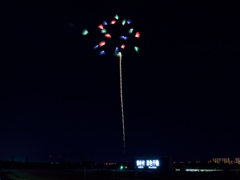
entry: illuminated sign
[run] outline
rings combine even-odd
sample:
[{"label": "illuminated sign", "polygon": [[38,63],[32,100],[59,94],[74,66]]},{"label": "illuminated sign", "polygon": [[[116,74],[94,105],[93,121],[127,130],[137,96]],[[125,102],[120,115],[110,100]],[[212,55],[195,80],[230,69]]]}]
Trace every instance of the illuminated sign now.
[{"label": "illuminated sign", "polygon": [[144,168],[145,164],[145,160],[137,160],[136,163],[138,168],[140,169]]},{"label": "illuminated sign", "polygon": [[151,160],[138,160],[137,159],[136,164],[138,168],[139,169],[143,169],[145,166],[149,168],[147,169],[157,169],[160,165],[160,163],[158,159],[155,159]]}]

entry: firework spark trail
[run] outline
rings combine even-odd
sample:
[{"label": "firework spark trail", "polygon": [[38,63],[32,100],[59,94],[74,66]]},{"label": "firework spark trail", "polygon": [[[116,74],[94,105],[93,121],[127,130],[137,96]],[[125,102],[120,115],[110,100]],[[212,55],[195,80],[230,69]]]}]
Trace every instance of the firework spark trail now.
[{"label": "firework spark trail", "polygon": [[119,63],[120,77],[120,92],[121,104],[122,118],[123,133],[123,137],[124,149],[124,155],[125,153],[125,131],[124,118],[123,103],[122,88],[122,55],[120,55],[119,58]]}]

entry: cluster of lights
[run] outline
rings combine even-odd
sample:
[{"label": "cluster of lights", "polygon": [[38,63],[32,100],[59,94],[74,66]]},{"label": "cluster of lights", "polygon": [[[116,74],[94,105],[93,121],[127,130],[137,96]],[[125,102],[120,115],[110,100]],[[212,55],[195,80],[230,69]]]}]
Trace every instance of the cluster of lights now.
[{"label": "cluster of lights", "polygon": [[123,166],[121,165],[119,169],[122,170],[127,169],[127,166]]},{"label": "cluster of lights", "polygon": [[[107,21],[104,20],[102,24],[99,24],[97,27],[102,31],[100,32],[104,34],[104,37],[109,39],[113,37],[107,32],[108,31],[104,28],[108,25]],[[97,49],[104,46],[106,43],[104,40],[97,45],[95,45],[93,49]],[[115,20],[111,20],[110,23],[110,25],[112,25],[116,24],[119,19],[119,17],[120,16],[116,15],[114,17]],[[122,22],[122,26],[125,26],[126,22],[128,25],[132,23],[133,22],[129,19],[123,19]],[[120,36],[120,39],[124,40],[128,40],[130,38],[126,36],[121,35],[123,36]],[[89,33],[85,28],[82,32],[82,35],[87,35]],[[113,53],[117,56],[121,56],[122,55],[121,52],[119,52],[115,50],[115,53]],[[136,32],[134,37],[136,38],[140,38],[140,33],[138,32]],[[129,34],[132,34],[134,30],[133,28],[130,28],[128,31]],[[99,52],[99,55],[105,55],[105,51],[103,50]],[[139,52],[139,48],[136,46],[134,46],[134,50],[137,52]],[[120,49],[125,49],[125,44],[121,44],[123,45],[120,45]]]},{"label": "cluster of lights", "polygon": [[[222,171],[224,170],[216,169],[186,169],[187,172],[211,172],[218,171]],[[177,168],[176,170],[180,171],[180,169],[178,170]]]},{"label": "cluster of lights", "polygon": [[116,163],[104,163],[104,165],[116,165]]}]

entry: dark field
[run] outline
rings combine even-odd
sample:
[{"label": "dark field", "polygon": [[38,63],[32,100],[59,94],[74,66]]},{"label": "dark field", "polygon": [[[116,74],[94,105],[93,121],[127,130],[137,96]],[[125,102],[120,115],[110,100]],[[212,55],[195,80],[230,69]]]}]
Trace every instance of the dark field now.
[{"label": "dark field", "polygon": [[240,175],[235,175],[234,172],[214,173],[189,173],[191,172],[183,173],[178,173],[174,172],[166,174],[158,173],[155,172],[149,173],[138,172],[136,177],[135,172],[113,171],[95,171],[87,172],[85,177],[84,171],[68,171],[62,170],[64,171],[56,170],[20,170],[12,169],[10,170],[4,170],[5,176],[0,177],[1,180],[9,179],[22,180],[82,180],[80,179],[87,180],[110,180],[114,179],[118,180],[122,179],[131,180],[185,180],[183,179],[190,180],[195,180],[193,179],[199,180],[204,179],[219,180],[230,179],[228,180],[235,179],[240,179]]}]

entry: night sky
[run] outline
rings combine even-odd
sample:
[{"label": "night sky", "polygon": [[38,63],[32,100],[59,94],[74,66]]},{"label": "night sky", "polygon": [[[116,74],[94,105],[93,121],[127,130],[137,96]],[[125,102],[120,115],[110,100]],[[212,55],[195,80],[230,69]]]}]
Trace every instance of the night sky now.
[{"label": "night sky", "polygon": [[[12,154],[18,161],[25,161],[26,156],[32,161],[71,161],[92,160],[98,162],[110,162],[130,160],[134,157],[145,156],[172,156],[174,161],[210,160],[214,157],[239,157],[240,148],[239,141],[240,113],[239,109],[240,97],[240,28],[239,11],[236,4],[213,4],[199,2],[186,3],[163,1],[78,1],[24,1],[1,1],[2,13],[0,27],[1,31],[0,40],[1,49],[0,58],[0,160],[11,160]],[[105,39],[97,27],[104,19],[108,21],[113,20],[115,14],[119,15],[120,19],[129,18],[134,22],[126,28],[132,27],[141,33],[141,39],[129,39],[126,43],[126,49],[123,53],[123,94],[126,135],[126,155],[123,150],[118,58],[112,55],[116,46],[120,45],[120,40],[116,38],[122,32],[127,32],[125,27],[119,26],[113,31],[114,41],[109,41],[104,48],[106,56],[98,56],[98,50],[93,50],[93,46]],[[134,44],[140,48],[140,52],[136,54],[133,48]],[[87,29],[90,33],[86,36],[81,35],[83,29]]]}]

